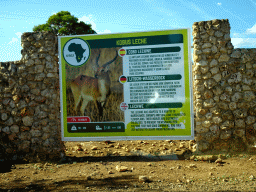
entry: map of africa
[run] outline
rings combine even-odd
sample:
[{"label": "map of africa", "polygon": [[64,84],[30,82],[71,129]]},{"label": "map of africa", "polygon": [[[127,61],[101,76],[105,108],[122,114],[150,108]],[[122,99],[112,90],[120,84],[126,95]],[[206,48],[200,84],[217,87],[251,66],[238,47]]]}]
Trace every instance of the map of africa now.
[{"label": "map of africa", "polygon": [[[69,53],[70,52],[74,52],[76,56],[76,59],[78,63],[82,60],[84,52],[87,50],[85,49],[83,49],[81,45],[82,44],[71,43],[68,48]],[[84,61],[85,59],[87,57],[84,57]]]}]

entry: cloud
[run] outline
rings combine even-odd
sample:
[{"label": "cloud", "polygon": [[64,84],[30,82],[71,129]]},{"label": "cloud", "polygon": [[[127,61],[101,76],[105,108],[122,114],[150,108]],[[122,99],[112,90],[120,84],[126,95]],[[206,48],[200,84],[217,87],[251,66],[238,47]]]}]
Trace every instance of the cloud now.
[{"label": "cloud", "polygon": [[253,27],[246,30],[246,33],[251,34],[256,34],[256,23]]},{"label": "cloud", "polygon": [[96,24],[94,22],[92,18],[92,15],[89,15],[89,17],[85,16],[84,16],[80,18],[78,18],[79,23],[81,21],[82,21],[87,24],[91,24],[92,29],[96,31],[97,27],[96,29]]},{"label": "cloud", "polygon": [[221,3],[217,3],[217,5],[221,6],[223,4]]},{"label": "cloud", "polygon": [[234,46],[234,48],[255,48],[256,42],[255,33],[256,35],[256,24],[250,28],[246,29],[246,31],[245,32],[237,33],[233,33],[231,39],[231,41]]},{"label": "cloud", "polygon": [[107,29],[103,30],[105,31],[97,31],[98,35],[99,34],[111,33],[111,31]]},{"label": "cloud", "polygon": [[256,40],[256,38],[231,38],[231,41],[235,49],[236,48],[255,48]]},{"label": "cloud", "polygon": [[13,37],[12,40],[7,44],[11,44],[14,43],[18,41],[18,39]]}]

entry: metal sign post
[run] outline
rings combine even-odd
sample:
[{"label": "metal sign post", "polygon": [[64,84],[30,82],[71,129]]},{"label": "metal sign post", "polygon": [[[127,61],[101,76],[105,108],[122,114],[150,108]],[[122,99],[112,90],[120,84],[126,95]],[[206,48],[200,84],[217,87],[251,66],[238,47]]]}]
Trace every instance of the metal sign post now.
[{"label": "metal sign post", "polygon": [[89,141],[96,140],[100,141],[109,140],[160,140],[164,139],[177,140],[194,140],[194,131],[192,99],[192,84],[190,42],[190,28],[172,30],[96,35],[86,35],[64,36],[58,37],[59,43],[61,99],[61,107],[62,141]]}]

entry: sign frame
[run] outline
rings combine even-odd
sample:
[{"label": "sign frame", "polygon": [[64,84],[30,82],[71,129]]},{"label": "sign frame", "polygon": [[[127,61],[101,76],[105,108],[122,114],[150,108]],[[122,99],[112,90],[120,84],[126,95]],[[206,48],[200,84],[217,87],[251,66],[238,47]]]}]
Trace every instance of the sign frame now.
[{"label": "sign frame", "polygon": [[[182,29],[161,30],[149,31],[120,33],[100,34],[75,35],[69,36],[58,36],[59,54],[59,70],[60,92],[61,120],[61,129],[62,141],[95,141],[118,140],[194,140],[194,122],[193,101],[192,72],[191,51],[191,47],[190,28],[180,28]],[[62,53],[63,48],[65,43],[73,39],[81,39],[88,43],[89,40],[112,40],[114,41],[118,39],[129,38],[135,38],[153,36],[174,35],[176,34],[182,34],[183,38],[184,64],[183,62],[184,73],[186,76],[184,82],[189,80],[189,83],[185,83],[185,100],[187,109],[189,105],[189,117],[186,117],[186,120],[190,119],[190,128],[185,127],[186,133],[185,135],[170,135],[170,132],[175,133],[174,131],[179,129],[169,130],[168,135],[166,130],[163,130],[161,135],[138,135],[135,136],[131,135],[115,136],[114,137],[115,133],[110,136],[105,135],[97,132],[92,132],[95,134],[88,133],[84,133],[80,132],[72,133],[68,132],[67,123],[67,114],[64,101],[66,101],[66,87],[65,76],[64,72],[66,72],[65,66],[64,66],[67,61],[64,57]],[[99,124],[103,122],[89,122],[92,124]],[[128,128],[125,124],[125,130]],[[141,130],[136,133],[140,134]],[[122,122],[114,122],[117,123],[124,123]],[[91,54],[90,52],[88,58],[89,58]],[[86,136],[84,135],[91,135],[92,136]],[[125,45],[120,47],[126,47]]]}]

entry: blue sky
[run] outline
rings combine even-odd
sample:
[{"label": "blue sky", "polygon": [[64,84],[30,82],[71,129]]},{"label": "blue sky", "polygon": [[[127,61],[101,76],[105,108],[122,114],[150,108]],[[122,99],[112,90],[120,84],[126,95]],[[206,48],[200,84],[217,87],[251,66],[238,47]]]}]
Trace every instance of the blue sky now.
[{"label": "blue sky", "polygon": [[35,25],[44,24],[51,15],[60,11],[68,11],[81,21],[92,24],[92,28],[99,34],[108,33],[116,33],[133,32],[187,28],[191,28],[191,46],[192,44],[192,23],[200,21],[205,21],[215,19],[229,19],[231,27],[231,41],[235,48],[256,48],[256,22],[255,18],[256,8],[256,0],[217,0],[219,1],[195,0],[191,1],[187,0],[131,0],[127,1],[111,0],[78,0],[56,0],[52,1],[42,0],[0,0],[0,62],[21,60],[21,35],[25,32],[32,32]]}]

